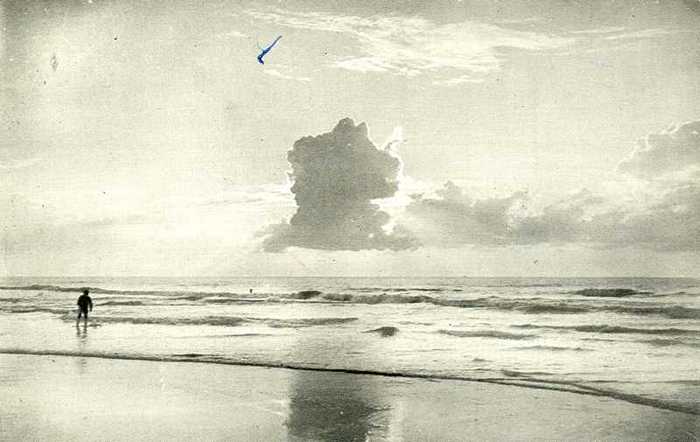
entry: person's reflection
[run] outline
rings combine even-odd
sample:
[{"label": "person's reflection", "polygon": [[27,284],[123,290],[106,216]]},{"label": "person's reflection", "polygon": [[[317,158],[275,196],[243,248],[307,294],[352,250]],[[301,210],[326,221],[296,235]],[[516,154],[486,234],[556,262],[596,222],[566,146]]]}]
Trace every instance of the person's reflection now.
[{"label": "person's reflection", "polygon": [[[390,408],[381,394],[381,380],[374,376],[318,371],[297,370],[291,376],[289,415],[286,423],[289,437],[294,440],[363,441],[384,435],[389,431],[387,422]],[[297,350],[304,353],[304,359],[321,362],[331,358],[338,360],[344,357],[351,357],[352,352],[363,344],[345,341],[334,344],[323,338],[321,342],[314,342],[313,336],[303,337]]]},{"label": "person's reflection", "polygon": [[[85,353],[87,342],[88,331],[87,324],[80,325],[76,323],[77,350],[79,354]],[[80,373],[84,373],[87,362],[86,358],[79,356],[75,358],[77,362]]]}]

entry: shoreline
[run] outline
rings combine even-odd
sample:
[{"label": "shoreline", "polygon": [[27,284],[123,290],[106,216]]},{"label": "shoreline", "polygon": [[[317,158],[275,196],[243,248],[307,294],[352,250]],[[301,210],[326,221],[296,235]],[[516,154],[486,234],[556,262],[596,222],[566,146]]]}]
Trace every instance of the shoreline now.
[{"label": "shoreline", "polygon": [[487,383],[390,377],[309,370],[211,364],[114,359],[77,356],[0,354],[1,392],[2,396],[0,439],[105,440],[203,439],[288,440],[607,440],[696,440],[700,423],[696,416],[617,401],[606,397],[573,395],[566,392],[530,389]]},{"label": "shoreline", "polygon": [[533,378],[520,378],[515,377],[505,378],[471,378],[445,375],[380,371],[344,368],[318,367],[281,363],[275,363],[236,361],[213,358],[207,355],[193,354],[171,355],[167,357],[162,357],[141,355],[90,353],[82,353],[66,351],[36,351],[0,348],[0,355],[17,355],[91,358],[109,360],[219,365],[226,366],[305,371],[327,373],[334,373],[404,379],[435,381],[474,382],[488,384],[567,393],[612,399],[631,404],[696,416],[700,416],[700,408],[687,406],[683,404],[670,403],[637,395],[602,389],[570,382]]}]

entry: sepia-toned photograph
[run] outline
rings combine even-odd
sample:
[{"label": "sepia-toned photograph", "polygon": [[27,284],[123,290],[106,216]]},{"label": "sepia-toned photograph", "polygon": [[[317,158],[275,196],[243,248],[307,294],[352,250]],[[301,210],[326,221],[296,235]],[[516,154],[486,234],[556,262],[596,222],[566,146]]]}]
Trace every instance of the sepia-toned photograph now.
[{"label": "sepia-toned photograph", "polygon": [[697,441],[700,437],[700,0],[0,0],[0,441]]}]

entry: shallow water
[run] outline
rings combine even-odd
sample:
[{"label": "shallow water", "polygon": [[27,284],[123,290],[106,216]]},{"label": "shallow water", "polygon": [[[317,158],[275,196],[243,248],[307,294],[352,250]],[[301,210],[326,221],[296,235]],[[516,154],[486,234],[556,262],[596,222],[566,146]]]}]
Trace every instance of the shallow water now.
[{"label": "shallow water", "polygon": [[[415,278],[72,278],[21,278],[0,280],[0,351],[39,353],[88,354],[137,358],[190,359],[214,362],[286,366],[484,380],[570,390],[586,394],[607,395],[638,403],[699,414],[700,380],[697,370],[700,345],[700,281],[689,279]],[[95,307],[88,327],[75,327],[75,301],[82,287],[90,287]]]}]

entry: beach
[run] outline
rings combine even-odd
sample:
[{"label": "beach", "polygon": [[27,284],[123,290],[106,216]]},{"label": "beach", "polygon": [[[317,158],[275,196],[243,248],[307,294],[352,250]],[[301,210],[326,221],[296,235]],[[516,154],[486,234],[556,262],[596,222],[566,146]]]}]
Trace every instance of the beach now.
[{"label": "beach", "polygon": [[696,416],[618,401],[614,399],[475,382],[397,378],[367,375],[196,363],[102,359],[91,357],[18,355],[2,354],[0,358],[1,384],[0,435],[3,440],[384,440],[580,440],[696,441],[700,423]]},{"label": "beach", "polygon": [[[697,359],[700,282],[686,279],[272,278],[43,278],[5,280],[0,287],[0,369],[3,399],[0,412],[4,440],[167,440],[696,440],[699,430]],[[95,304],[87,326],[75,323],[75,298],[87,286]]]}]

